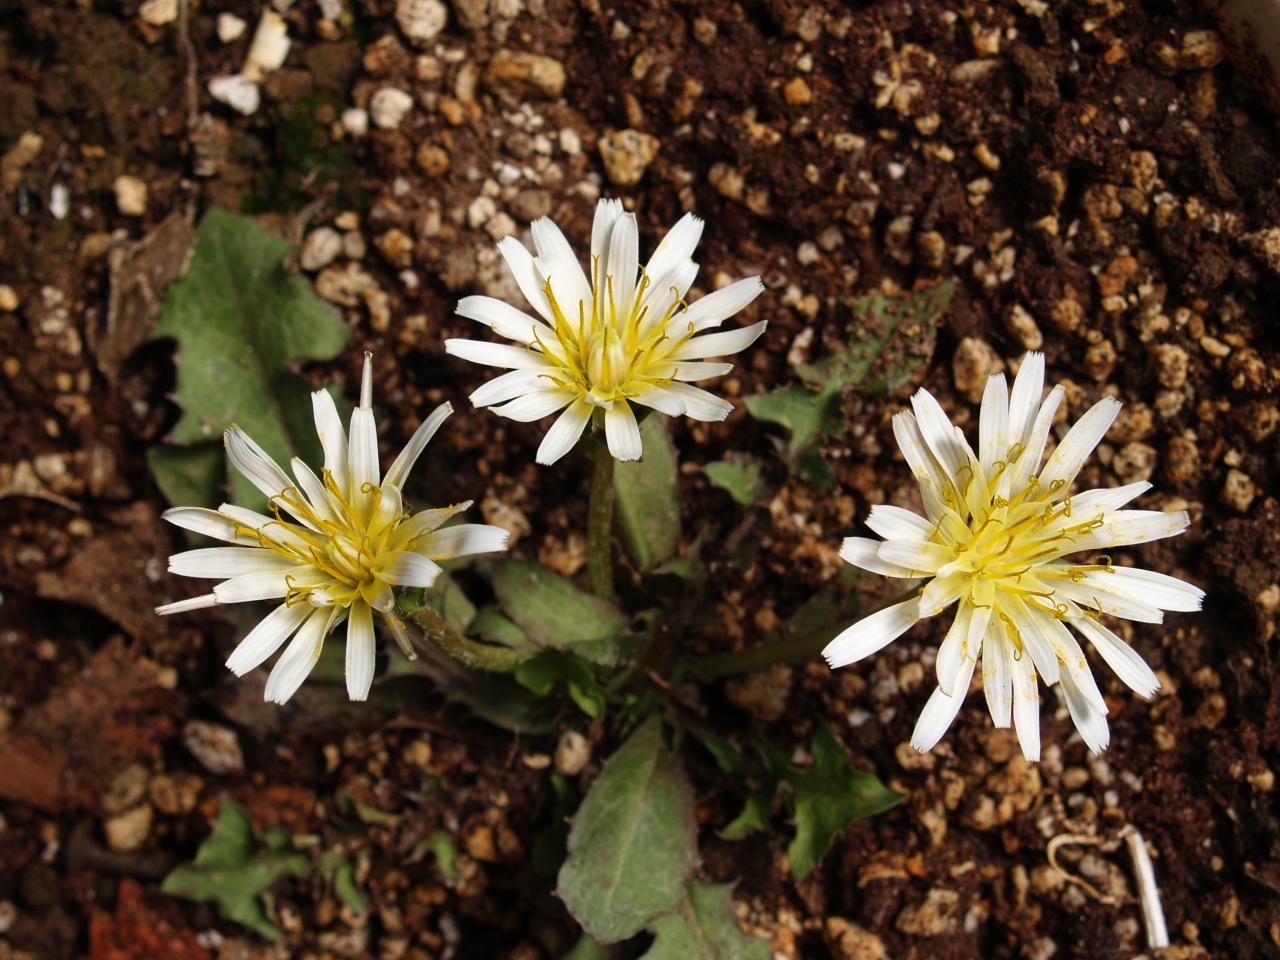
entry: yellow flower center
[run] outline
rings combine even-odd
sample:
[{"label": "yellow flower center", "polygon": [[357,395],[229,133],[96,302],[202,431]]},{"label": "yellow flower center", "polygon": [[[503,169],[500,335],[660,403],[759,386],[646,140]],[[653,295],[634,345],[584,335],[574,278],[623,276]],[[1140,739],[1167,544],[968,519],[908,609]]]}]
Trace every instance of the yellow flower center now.
[{"label": "yellow flower center", "polygon": [[[353,503],[345,496],[329,470],[324,470],[323,482],[330,499],[330,516],[321,516],[295,486],[272,498],[271,507],[275,519],[254,531],[237,524],[237,531],[256,538],[262,546],[300,566],[309,566],[333,581],[323,585],[327,600],[339,606],[348,606],[363,595],[369,601],[379,579],[390,584],[390,579],[378,572],[378,559],[388,551],[393,534],[409,515],[402,507],[398,493],[387,494],[382,487],[367,483],[360,490],[357,503]],[[307,600],[317,588],[313,585],[291,585],[284,603],[290,604]],[[305,523],[294,523],[282,518],[280,506]],[[413,549],[412,540],[401,549]]]},{"label": "yellow flower center", "polygon": [[608,406],[615,400],[629,398],[648,386],[672,381],[670,354],[694,335],[692,324],[679,340],[671,340],[667,325],[687,306],[674,287],[672,303],[663,314],[651,313],[651,303],[643,303],[650,280],[643,272],[629,304],[621,299],[613,275],[606,275],[601,283],[599,257],[593,263],[592,303],[579,300],[574,311],[568,315],[557,300],[549,279],[544,287],[554,318],[554,345],[537,340],[543,352],[558,368],[556,375],[547,375],[561,388],[571,390],[595,405]]}]

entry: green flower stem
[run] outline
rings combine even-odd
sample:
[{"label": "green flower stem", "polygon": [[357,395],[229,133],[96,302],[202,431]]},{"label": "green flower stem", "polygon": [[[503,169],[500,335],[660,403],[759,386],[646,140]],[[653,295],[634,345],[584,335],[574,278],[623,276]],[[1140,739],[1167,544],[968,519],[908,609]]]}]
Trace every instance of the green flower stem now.
[{"label": "green flower stem", "polygon": [[530,652],[478,642],[459,634],[432,607],[424,605],[412,614],[412,618],[427,640],[450,657],[466,667],[496,672],[509,673],[530,656]]},{"label": "green flower stem", "polygon": [[819,656],[828,643],[850,626],[883,609],[919,595],[920,587],[913,587],[903,593],[849,620],[831,624],[764,646],[726,653],[710,655],[687,661],[685,665],[691,674],[704,681],[759,670],[777,663],[803,662]]},{"label": "green flower stem", "polygon": [[588,573],[591,589],[598,596],[612,603],[616,598],[613,577],[612,548],[612,525],[614,498],[614,485],[615,461],[602,441],[597,447],[590,495],[588,523]]}]

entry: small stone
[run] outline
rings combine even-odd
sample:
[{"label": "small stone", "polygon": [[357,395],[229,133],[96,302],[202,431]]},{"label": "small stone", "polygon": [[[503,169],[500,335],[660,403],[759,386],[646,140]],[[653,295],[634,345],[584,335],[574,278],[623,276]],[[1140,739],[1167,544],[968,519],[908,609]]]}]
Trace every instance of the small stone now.
[{"label": "small stone", "polygon": [[505,529],[509,533],[508,547],[512,546],[519,540],[528,536],[532,531],[532,526],[526,515],[519,508],[498,498],[493,491],[489,489],[481,504],[481,513],[486,523]]},{"label": "small stone", "polygon": [[1280,274],[1280,227],[1271,227],[1246,235],[1244,240],[1248,249],[1267,269],[1276,274]]},{"label": "small stone", "polygon": [[728,682],[725,687],[726,697],[734,704],[762,722],[771,723],[777,720],[785,713],[794,675],[793,668],[785,664],[774,664],[764,669],[751,672]]},{"label": "small stone", "polygon": [[1054,327],[1064,333],[1073,333],[1078,329],[1084,317],[1084,308],[1078,300],[1072,297],[1066,297],[1054,302],[1050,309],[1049,318]]},{"label": "small stone", "polygon": [[57,220],[64,220],[70,212],[71,198],[71,191],[64,183],[54,183],[50,189],[48,208],[50,215]]},{"label": "small stone", "polygon": [[287,57],[291,44],[288,34],[288,23],[276,10],[264,9],[241,71],[244,77],[253,82],[260,82],[266,74],[280,68]]},{"label": "small stone", "polygon": [[805,241],[798,246],[796,259],[798,263],[803,266],[810,266],[817,263],[821,259],[821,255],[817,245],[811,241]]},{"label": "small stone", "polygon": [[397,228],[392,228],[381,235],[376,239],[375,244],[382,255],[392,267],[403,268],[410,266],[413,260],[414,242],[404,231]]},{"label": "small stone", "polygon": [[558,139],[560,148],[567,156],[577,156],[581,154],[582,148],[581,138],[577,131],[570,127],[566,127],[559,130]]},{"label": "small stone", "polygon": [[109,814],[118,814],[132,807],[141,801],[145,795],[147,787],[147,770],[139,764],[131,764],[116,775],[101,800],[102,809]]},{"label": "small stone", "polygon": [[245,116],[251,115],[256,112],[260,104],[260,91],[258,85],[240,73],[228,76],[216,77],[208,81],[207,88],[213,98]]},{"label": "small stone", "polygon": [[1124,445],[1113,457],[1111,467],[1118,477],[1126,483],[1147,481],[1154,472],[1158,456],[1155,448],[1145,443],[1135,441]]},{"label": "small stone", "polygon": [[394,87],[383,87],[373,94],[369,106],[370,116],[376,126],[382,129],[395,129],[399,127],[404,118],[412,108],[414,103],[413,97],[409,93]]},{"label": "small stone", "polygon": [[216,775],[228,775],[243,771],[243,757],[236,733],[227,727],[205,721],[191,720],[183,728],[183,742],[195,758],[206,770]]},{"label": "small stone", "polygon": [[547,56],[503,48],[495,53],[485,72],[485,81],[491,88],[516,94],[556,97],[562,93],[566,82],[566,73],[564,67],[559,61]]},{"label": "small stone", "polygon": [[827,944],[836,960],[887,960],[888,955],[885,944],[880,936],[858,925],[840,917],[828,917],[823,927]]},{"label": "small stone", "polygon": [[341,235],[331,227],[324,226],[310,232],[303,243],[299,261],[302,268],[307,271],[312,272],[322,269],[332,263],[342,251],[343,243]]},{"label": "small stone", "polygon": [[1189,355],[1185,349],[1175,344],[1159,344],[1152,349],[1156,364],[1157,378],[1162,386],[1171,389],[1179,389],[1186,383],[1189,367]]},{"label": "small stone", "polygon": [[1201,473],[1199,450],[1194,440],[1182,435],[1175,435],[1167,440],[1163,461],[1163,474],[1170,486],[1177,492],[1191,493],[1197,484]]},{"label": "small stone", "polygon": [[611,182],[620,187],[633,186],[639,182],[647,168],[656,156],[660,148],[660,141],[650,134],[632,129],[623,129],[608,133],[599,139],[599,149],[606,172]]},{"label": "small stone", "polygon": [[115,179],[113,186],[117,207],[120,213],[126,216],[137,217],[142,216],[147,210],[148,189],[146,184],[138,178],[130,175],[121,175]]},{"label": "small stone", "polygon": [[1181,46],[1177,47],[1166,41],[1160,41],[1151,47],[1151,59],[1153,66],[1166,73],[1175,73],[1180,71],[1209,69],[1221,63],[1225,54],[1223,42],[1216,32],[1209,30],[1193,30],[1184,35]]},{"label": "small stone", "polygon": [[717,24],[712,20],[705,17],[698,17],[693,24],[693,35],[695,40],[704,46],[709,46],[715,41],[718,31]]},{"label": "small stone", "polygon": [[139,849],[145,843],[150,831],[153,819],[153,810],[148,804],[142,804],[130,810],[112,817],[105,822],[104,829],[108,845],[113,851],[131,851]]},{"label": "small stone", "polygon": [[803,77],[797,76],[786,84],[783,91],[785,100],[789,105],[798,106],[810,104],[814,100],[811,88]]},{"label": "small stone", "polygon": [[161,774],[151,779],[147,786],[147,791],[151,804],[163,814],[173,816],[188,813],[196,807],[204,783],[199,776],[189,773]]},{"label": "small stone", "polygon": [[232,13],[224,12],[218,15],[216,23],[217,34],[221,42],[230,43],[240,38],[245,32],[247,28],[247,22]]},{"label": "small stone", "polygon": [[178,16],[178,0],[146,0],[139,6],[138,15],[143,21],[154,26],[163,26],[175,21]]},{"label": "small stone", "polygon": [[1222,502],[1227,506],[1241,513],[1246,513],[1251,505],[1257,494],[1256,486],[1250,477],[1239,469],[1233,468],[1228,471],[1224,484],[1221,496]]},{"label": "small stone", "polygon": [[1085,371],[1096,381],[1100,382],[1107,379],[1112,373],[1118,360],[1118,356],[1114,346],[1109,339],[1104,338],[1088,348],[1084,358]]},{"label": "small stone", "polygon": [[956,389],[972,403],[980,403],[988,379],[992,374],[1001,372],[1004,368],[1003,361],[989,344],[977,337],[965,337],[960,341],[953,356],[952,369]]},{"label": "small stone", "polygon": [[441,146],[431,143],[424,143],[418,149],[415,155],[416,162],[421,170],[429,176],[435,177],[443,174],[450,168],[450,154]]},{"label": "small stone", "polygon": [[954,891],[939,887],[935,887],[928,892],[924,901],[907,906],[898,916],[895,925],[900,932],[910,935],[928,937],[957,932],[960,928],[959,919],[959,895]]},{"label": "small stone", "polygon": [[398,0],[396,8],[396,20],[405,37],[415,46],[426,47],[438,36],[447,23],[448,11],[444,3],[439,0]]},{"label": "small stone", "polygon": [[580,732],[569,730],[562,734],[556,748],[554,760],[556,771],[565,776],[576,776],[584,770],[590,760],[591,752],[591,744]]},{"label": "small stone", "polygon": [[743,196],[745,185],[745,180],[741,172],[729,164],[717,163],[712,165],[708,173],[708,179],[714,189],[722,195],[731,200],[740,200]]},{"label": "small stone", "polygon": [[482,29],[488,25],[490,20],[489,11],[489,0],[452,0],[452,6],[458,19],[464,27],[473,31]]},{"label": "small stone", "polygon": [[369,114],[365,109],[353,107],[343,111],[341,119],[342,126],[348,135],[355,137],[362,137],[368,132]]},{"label": "small stone", "polygon": [[1043,336],[1033,316],[1023,307],[1019,304],[1015,304],[1010,311],[1006,324],[1011,334],[1017,337],[1022,346],[1028,350],[1039,350],[1043,344]]},{"label": "small stone", "polygon": [[0,287],[0,312],[12,312],[17,310],[20,302],[14,289],[9,284],[2,284]]}]

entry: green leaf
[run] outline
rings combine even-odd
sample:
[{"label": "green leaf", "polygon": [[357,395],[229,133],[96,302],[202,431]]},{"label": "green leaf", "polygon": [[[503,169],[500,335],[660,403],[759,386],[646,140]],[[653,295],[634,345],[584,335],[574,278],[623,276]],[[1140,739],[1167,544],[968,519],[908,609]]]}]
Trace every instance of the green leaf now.
[{"label": "green leaf", "polygon": [[[204,217],[197,231],[197,241],[186,276],[171,285],[152,338],[173,338],[178,342],[176,398],[183,414],[166,441],[179,447],[220,449],[220,434],[234,422],[240,425],[281,464],[296,454],[316,463],[320,453],[312,422],[309,385],[291,369],[299,361],[333,358],[342,349],[350,333],[340,317],[315,295],[307,278],[285,268],[294,248],[253,221],[215,208]],[[183,491],[204,461],[159,457],[150,461],[162,491]],[[233,498],[246,506],[265,506],[263,495],[235,471],[230,471]]]},{"label": "green leaf", "polygon": [[457,864],[459,853],[457,846],[451,834],[443,830],[438,830],[427,837],[424,842],[428,850],[435,856],[438,869],[441,875],[447,882],[454,883],[461,879],[462,874]]},{"label": "green leaf", "polygon": [[599,944],[587,935],[583,935],[571,950],[563,956],[562,960],[611,960],[619,955],[621,948]]},{"label": "green leaf", "polygon": [[454,578],[446,572],[438,576],[434,584],[423,592],[423,602],[439,613],[454,630],[463,635],[467,634],[477,613],[475,606]]},{"label": "green leaf", "polygon": [[771,950],[769,941],[744,934],[738,924],[731,900],[732,884],[716,885],[693,882],[686,893],[679,913],[659,919],[651,928],[656,937],[653,944],[641,960],[770,960]]},{"label": "green leaf", "polygon": [[225,500],[226,467],[224,450],[220,444],[209,443],[185,447],[160,444],[146,450],[147,464],[161,492],[169,503],[196,506],[214,507]]},{"label": "green leaf", "polygon": [[843,389],[850,386],[866,392],[891,392],[907,381],[932,353],[936,324],[949,305],[956,285],[952,279],[895,299],[876,292],[856,299],[850,306],[853,316],[843,348],[811,365],[801,364],[795,368],[805,385],[792,385],[746,398],[745,407],[754,418],[782,426],[789,438],[781,447],[781,456],[795,474],[815,485],[830,486],[835,477],[821,456],[822,439],[842,429],[838,416]]},{"label": "green leaf", "polygon": [[660,916],[678,910],[698,858],[693,791],[679,760],[664,746],[659,718],[651,715],[604,765],[574,818],[568,841],[568,856],[559,874],[557,892],[579,924],[597,941],[608,944],[629,938]]},{"label": "green leaf", "polygon": [[247,813],[231,797],[223,796],[218,817],[211,834],[200,847],[193,862],[178,866],[163,881],[161,889],[166,894],[196,901],[215,903],[223,917],[246,926],[267,939],[278,940],[281,932],[265,917],[261,898],[276,881],[287,875],[300,875],[307,871],[310,862],[305,855],[283,849],[287,839],[281,831],[271,831],[256,843]]},{"label": "green leaf", "polygon": [[494,561],[492,568],[492,584],[502,610],[539,646],[557,650],[570,648],[596,662],[612,665],[617,659],[615,639],[629,626],[627,617],[607,601],[581,590],[565,578],[533,562],[515,559]]},{"label": "green leaf", "polygon": [[760,467],[757,463],[747,460],[741,461],[724,461],[709,463],[703,469],[712,485],[721,489],[728,493],[732,499],[744,506],[752,506],[761,496],[763,486]]},{"label": "green leaf", "polygon": [[520,684],[537,696],[546,697],[556,690],[563,690],[585,714],[594,719],[599,718],[603,713],[606,701],[594,675],[583,660],[570,654],[549,651],[524,661],[515,668],[513,675]]},{"label": "green leaf", "polygon": [[470,625],[470,632],[486,641],[518,649],[530,647],[530,642],[526,634],[517,624],[495,607],[488,606],[480,609],[476,614]]},{"label": "green leaf", "polygon": [[797,880],[806,876],[823,858],[837,836],[855,820],[880,813],[900,803],[906,796],[886,787],[875,775],[854,770],[843,747],[826,725],[821,725],[812,739],[813,766],[805,771],[788,773],[786,780],[793,790],[796,834],[788,849],[792,873]]},{"label": "green leaf", "polygon": [[721,838],[731,841],[740,840],[753,833],[767,829],[768,821],[772,811],[773,790],[749,793],[742,810],[729,824],[718,832]]},{"label": "green leaf", "polygon": [[640,427],[644,455],[640,461],[617,463],[615,467],[615,516],[618,532],[624,546],[640,571],[648,572],[676,555],[680,538],[680,507],[676,455],[667,430],[668,417],[655,412],[645,417]]}]

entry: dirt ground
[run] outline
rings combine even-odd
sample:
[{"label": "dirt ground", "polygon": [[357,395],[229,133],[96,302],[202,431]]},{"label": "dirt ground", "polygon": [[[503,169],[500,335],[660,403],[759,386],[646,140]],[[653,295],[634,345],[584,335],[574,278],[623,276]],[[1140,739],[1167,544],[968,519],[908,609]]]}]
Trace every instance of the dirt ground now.
[{"label": "dirt ground", "polygon": [[[573,455],[549,470],[532,462],[543,427],[505,422],[464,402],[484,373],[444,355],[443,337],[479,335],[451,306],[467,292],[514,295],[492,244],[546,214],[582,244],[598,195],[625,197],[649,245],[686,209],[706,218],[700,287],[758,272],[769,289],[746,316],[771,325],[719,389],[739,407],[724,424],[677,424],[687,538],[754,537],[759,551],[747,570],[711,557],[723,602],[686,644],[711,653],[749,646],[839,570],[836,549],[875,502],[911,503],[916,495],[888,423],[910,392],[845,399],[846,431],[828,444],[835,491],[788,477],[767,429],[747,416],[739,399],[795,380],[789,359],[820,356],[845,333],[851,299],[955,276],[960,282],[919,378],[970,429],[985,375],[1041,348],[1076,417],[1105,393],[1126,407],[1080,484],[1154,481],[1145,506],[1186,505],[1195,523],[1185,537],[1128,550],[1124,556],[1207,589],[1205,613],[1121,628],[1164,682],[1150,704],[1097,667],[1113,715],[1110,751],[1093,759],[1047,696],[1043,763],[1028,767],[973,694],[942,746],[921,757],[905,741],[926,698],[939,625],[922,626],[872,660],[833,675],[820,660],[704,688],[708,722],[729,736],[759,726],[780,745],[803,748],[817,722],[830,721],[858,764],[911,795],[901,807],[853,826],[809,879],[792,883],[777,833],[730,844],[714,835],[735,811],[708,756],[688,752],[699,788],[704,877],[737,881],[744,926],[771,939],[778,957],[1117,959],[1146,949],[1124,853],[1076,844],[1061,859],[1105,901],[1048,867],[1045,845],[1060,834],[1111,838],[1131,824],[1149,840],[1177,958],[1280,957],[1280,848],[1273,769],[1280,758],[1280,677],[1272,650],[1280,591],[1276,304],[1280,295],[1280,129],[1193,2],[609,2],[602,0],[453,0],[443,32],[396,21],[394,0],[282,3],[293,46],[248,117],[213,99],[206,83],[240,69],[261,8],[252,2],[202,3],[171,21],[162,2],[0,0],[0,526],[0,958],[551,957],[574,927],[531,864],[531,840],[552,815],[546,767],[556,737],[518,738],[471,718],[430,690],[380,711],[353,711],[311,692],[283,711],[261,705],[258,680],[235,681],[221,666],[238,626],[209,616],[156,619],[149,610],[190,590],[163,571],[178,539],[157,520],[165,505],[143,457],[176,421],[172,346],[142,342],[190,244],[188,224],[214,204],[252,214],[304,247],[300,266],[354,330],[341,358],[303,371],[317,383],[356,382],[362,350],[374,350],[386,452],[398,449],[431,405],[449,398],[459,410],[418,481],[438,503],[474,497],[487,518],[521,530],[515,549],[569,575],[583,575],[587,464]],[[370,909],[358,917],[323,876],[285,879],[273,891],[283,942],[273,947],[204,906],[160,895],[159,880],[203,840],[224,793],[244,803],[256,825],[315,835],[347,852]],[[772,499],[746,514],[696,468],[740,450],[763,463]],[[443,834],[461,853],[449,871],[430,852]],[[219,40],[223,12],[249,23],[239,39]],[[865,578],[868,606],[891,588]],[[581,728],[597,748],[604,728]]]}]

